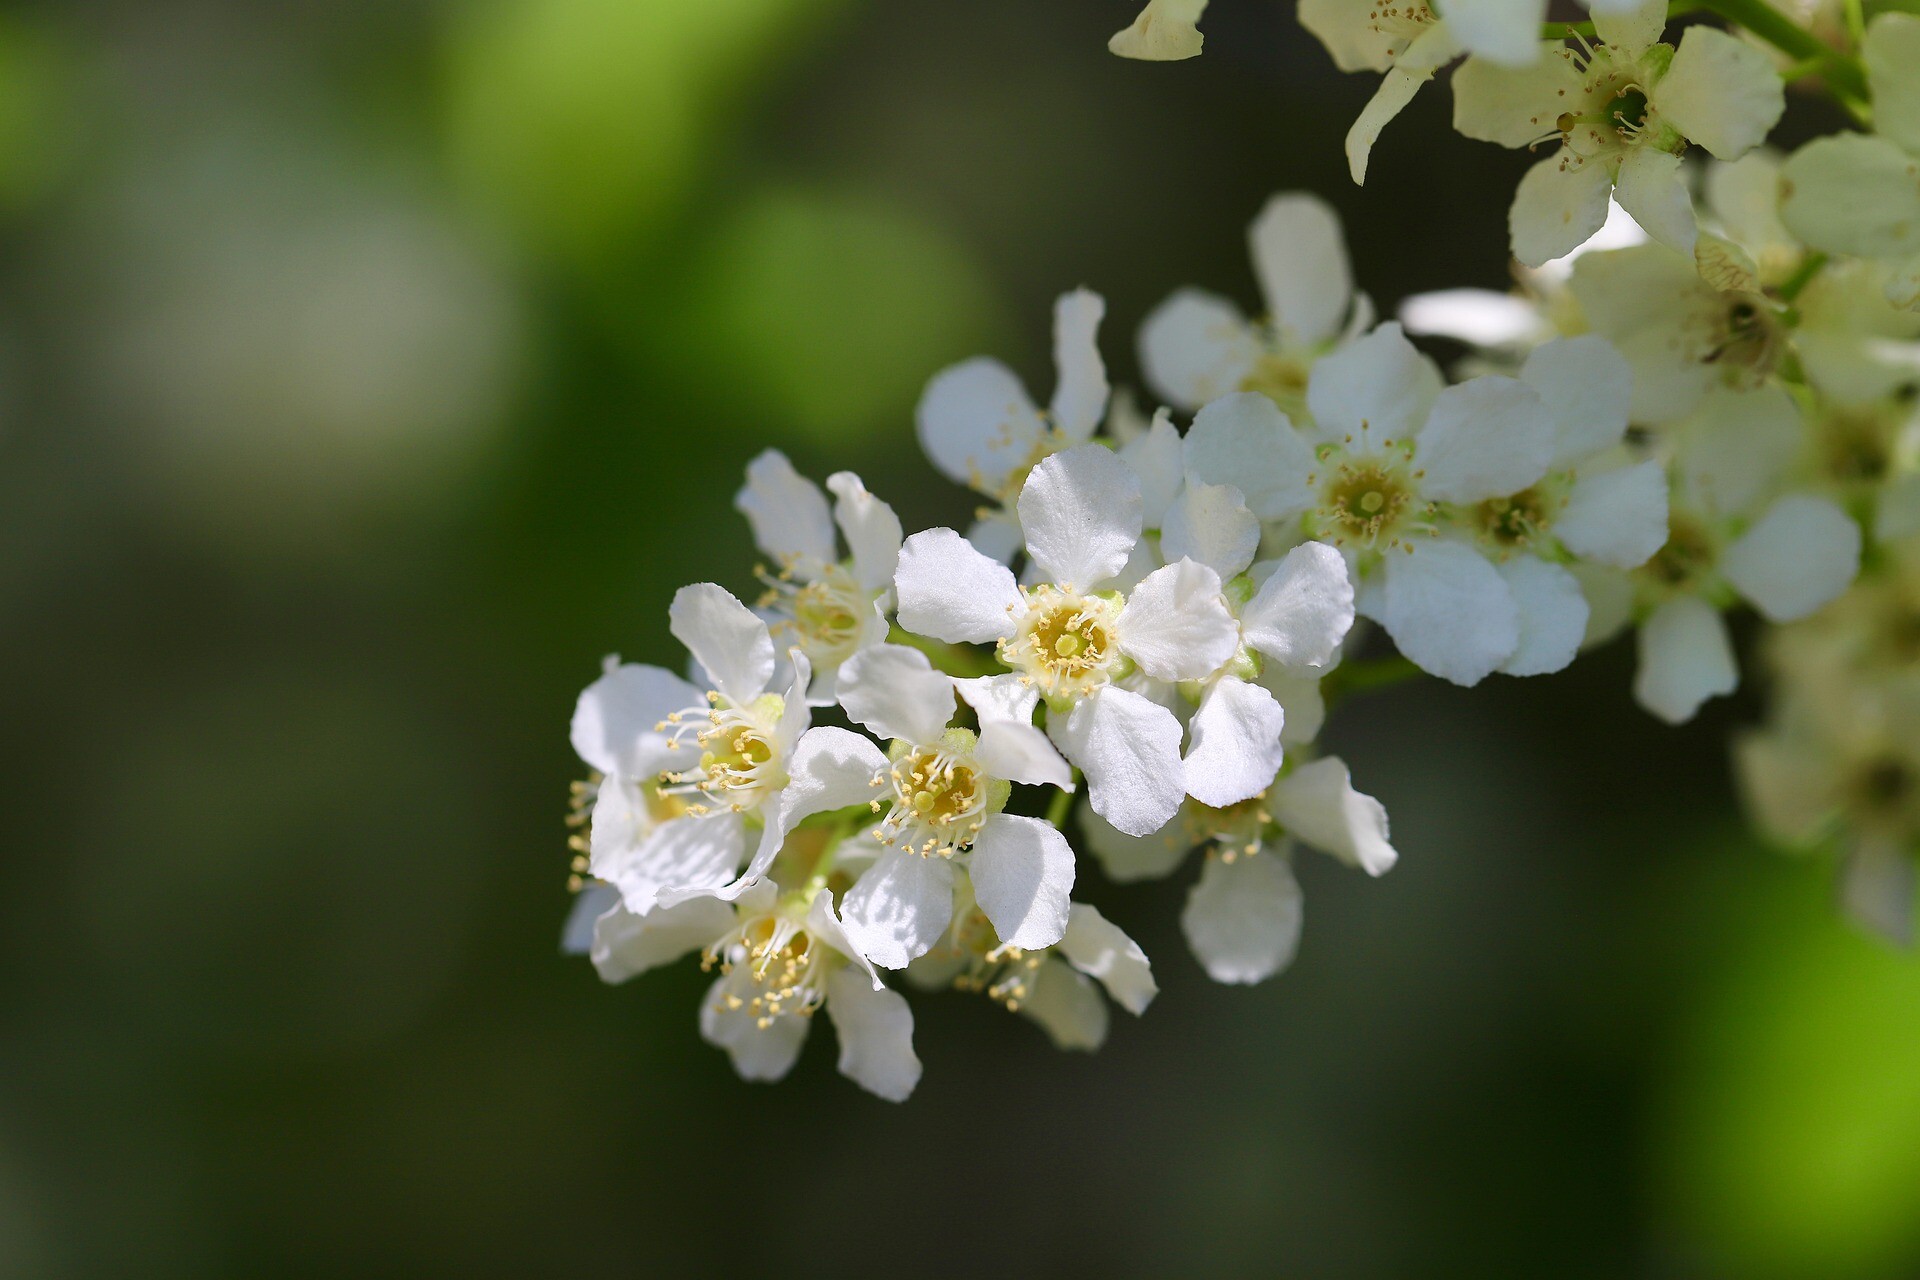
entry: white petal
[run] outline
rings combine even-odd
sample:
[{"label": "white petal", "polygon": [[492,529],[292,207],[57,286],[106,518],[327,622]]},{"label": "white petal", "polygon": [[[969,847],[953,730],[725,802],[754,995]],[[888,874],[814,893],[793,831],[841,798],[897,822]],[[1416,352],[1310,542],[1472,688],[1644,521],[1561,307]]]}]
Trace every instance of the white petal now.
[{"label": "white petal", "polygon": [[1282,735],[1283,745],[1287,747],[1303,746],[1316,740],[1325,721],[1326,705],[1321,689],[1319,673],[1294,674],[1281,664],[1269,662],[1260,673],[1257,682],[1271,693],[1282,707],[1285,717]]},{"label": "white petal", "polygon": [[1452,75],[1454,130],[1464,136],[1511,148],[1524,148],[1553,132],[1556,115],[1564,106],[1565,99],[1580,92],[1583,79],[1573,59],[1556,50],[1526,66],[1509,66],[1481,57],[1469,57]]},{"label": "white petal", "polygon": [[1633,374],[1631,366],[1610,341],[1597,335],[1590,334],[1548,342],[1530,353],[1519,376],[1537,391],[1553,418],[1555,429],[1552,465],[1566,466],[1620,443],[1628,426]]},{"label": "white petal", "polygon": [[908,1003],[897,991],[873,989],[856,970],[850,967],[834,971],[826,980],[826,1011],[832,1020],[839,1042],[838,1071],[871,1093],[891,1102],[902,1102],[912,1093],[923,1071],[912,1045],[913,1017]]},{"label": "white petal", "polygon": [[879,644],[855,654],[842,667],[838,689],[840,702],[850,719],[884,739],[896,739],[915,744],[931,744],[940,740],[956,710],[952,678],[934,670],[923,652],[903,645]]},{"label": "white petal", "polygon": [[1075,902],[1071,908],[1066,932],[1059,944],[1059,951],[1075,968],[1099,980],[1116,1002],[1135,1015],[1143,1013],[1158,991],[1146,955],[1136,943],[1090,904]]},{"label": "white petal", "polygon": [[1356,184],[1364,185],[1371,149],[1386,126],[1402,111],[1437,68],[1458,55],[1458,45],[1449,27],[1443,23],[1428,28],[1401,52],[1383,78],[1378,89],[1348,132],[1344,143],[1351,176]]},{"label": "white petal", "polygon": [[713,583],[699,583],[679,589],[670,608],[670,630],[706,672],[719,692],[736,704],[748,704],[764,692],[774,675],[775,651],[767,625],[727,590]]},{"label": "white petal", "polygon": [[989,642],[1011,634],[1014,628],[1010,612],[1022,599],[1017,582],[1006,566],[986,557],[951,529],[937,528],[915,534],[902,545],[895,581],[899,624],[910,632],[950,642]]},{"label": "white petal", "polygon": [[1080,701],[1064,720],[1049,720],[1050,731],[1069,759],[1076,763],[1087,777],[1091,804],[1096,812],[1124,834],[1144,836],[1159,830],[1175,814],[1186,791],[1180,755],[1181,725],[1169,710],[1138,694],[1109,686]]},{"label": "white petal", "polygon": [[888,766],[886,756],[870,740],[848,730],[827,726],[809,728],[793,749],[788,765],[789,783],[763,807],[764,827],[757,851],[739,879],[720,892],[731,899],[763,877],[782,847],[786,837],[806,816],[870,802],[880,794]]},{"label": "white petal", "polygon": [[1296,955],[1302,923],[1303,896],[1286,857],[1265,849],[1257,854],[1237,856],[1231,864],[1218,857],[1208,858],[1182,912],[1181,923],[1193,953],[1215,982],[1248,984],[1260,982],[1284,969]]},{"label": "white petal", "polygon": [[741,979],[727,974],[714,983],[700,1006],[699,1020],[702,1037],[710,1043],[727,1051],[737,1073],[746,1081],[771,1082],[786,1077],[803,1047],[810,1020],[796,1015],[774,1018],[765,1028],[758,1025],[756,1012],[744,1001],[732,1008],[730,987],[740,984]]},{"label": "white petal", "polygon": [[590,873],[618,888],[628,911],[643,915],[659,905],[664,896],[694,895],[716,890],[732,878],[746,852],[746,833],[742,817],[727,810],[701,816],[685,816],[660,824],[632,845],[595,851],[590,860]]},{"label": "white petal", "polygon": [[948,859],[897,849],[887,849],[847,892],[840,909],[840,923],[850,943],[874,965],[897,970],[930,950],[949,926],[953,912],[953,867]]},{"label": "white petal", "polygon": [[1508,215],[1513,255],[1526,266],[1537,267],[1571,253],[1602,228],[1607,221],[1612,184],[1606,165],[1596,162],[1564,164],[1562,152],[1556,152],[1531,167],[1521,179]]},{"label": "white petal", "polygon": [[1814,250],[1868,257],[1905,257],[1920,251],[1920,175],[1911,156],[1883,138],[1847,133],[1818,138],[1793,154],[1783,166],[1781,216],[1787,228]]},{"label": "white petal", "polygon": [[1644,708],[1673,725],[1690,720],[1703,702],[1712,697],[1733,692],[1739,676],[1725,626],[1717,610],[1695,597],[1680,597],[1661,606],[1642,624],[1639,634],[1639,665],[1634,684],[1634,697]]},{"label": "white petal", "polygon": [[1721,160],[1734,160],[1762,142],[1783,113],[1785,104],[1783,81],[1769,56],[1753,45],[1715,27],[1688,26],[1666,74],[1655,85],[1649,100],[1650,107],[1679,128],[1682,133]]},{"label": "white petal", "polygon": [[811,577],[836,559],[834,525],[824,496],[817,485],[797,473],[783,453],[770,448],[761,453],[747,466],[747,483],[735,496],[735,507],[746,516],[753,530],[756,545],[784,568],[794,568]]},{"label": "white petal", "polygon": [[1050,407],[1055,426],[1071,441],[1083,441],[1091,437],[1106,412],[1109,390],[1106,372],[1097,345],[1097,331],[1106,306],[1100,296],[1084,288],[1062,295],[1056,302],[1054,321],[1054,351],[1058,381]]},{"label": "white petal", "polygon": [[1519,643],[1519,614],[1510,589],[1493,566],[1471,548],[1449,541],[1423,541],[1412,544],[1409,552],[1390,552],[1386,560],[1383,624],[1401,652],[1422,669],[1466,687],[1476,684],[1508,658]]},{"label": "white petal", "polygon": [[1287,345],[1315,345],[1336,336],[1350,309],[1353,287],[1346,245],[1337,213],[1317,196],[1301,193],[1284,193],[1271,197],[1249,228],[1249,243],[1256,273],[1272,319]]},{"label": "white petal", "polygon": [[1911,13],[1881,12],[1868,26],[1861,50],[1869,82],[1875,132],[1901,145],[1911,154],[1920,155],[1920,75],[1914,72],[1920,65],[1920,18]]},{"label": "white petal", "polygon": [[1001,675],[955,680],[954,685],[963,700],[977,712],[982,722],[992,719],[1031,723],[1039,698],[1037,690],[1018,673],[1006,673]]},{"label": "white petal", "polygon": [[1260,351],[1260,342],[1239,308],[1227,299],[1190,287],[1170,295],[1143,321],[1138,340],[1140,362],[1149,389],[1173,406],[1189,412],[1218,397],[1238,390],[1251,372]]},{"label": "white petal", "polygon": [[1322,668],[1332,661],[1354,621],[1354,595],[1346,563],[1337,551],[1323,543],[1307,542],[1292,549],[1242,610],[1241,626],[1244,643],[1293,670]]},{"label": "white petal", "polygon": [[[1443,383],[1437,370],[1408,342],[1398,324],[1389,321],[1365,336],[1315,363],[1309,377],[1308,402],[1320,433],[1331,440],[1350,435],[1364,442],[1368,452],[1384,439],[1409,440],[1425,420]],[[1251,487],[1229,475],[1218,477],[1218,482],[1235,483],[1251,494]]]},{"label": "white petal", "polygon": [[1173,681],[1205,678],[1227,662],[1239,644],[1239,628],[1221,593],[1220,576],[1208,567],[1184,559],[1155,570],[1134,588],[1116,623],[1119,648],[1145,672],[1156,679]]},{"label": "white petal", "polygon": [[1725,577],[1771,621],[1786,622],[1806,617],[1841,594],[1858,573],[1862,537],[1858,525],[1829,499],[1801,494],[1783,496],[1724,553],[1721,566]]},{"label": "white petal", "polygon": [[1114,34],[1108,42],[1109,51],[1119,56],[1141,60],[1167,61],[1182,60],[1200,55],[1204,39],[1196,26],[1209,0],[1149,0],[1130,26]]},{"label": "white petal", "polygon": [[1186,487],[1167,513],[1161,540],[1162,554],[1170,561],[1185,558],[1213,569],[1223,579],[1230,579],[1248,568],[1258,547],[1261,534],[1259,520],[1248,508],[1240,491],[1232,486],[1201,483]]},{"label": "white petal", "polygon": [[1085,836],[1087,847],[1096,857],[1109,878],[1121,883],[1166,877],[1181,863],[1198,842],[1186,822],[1172,821],[1155,833],[1140,838],[1119,831],[1083,802],[1079,809],[1080,828]]},{"label": "white petal", "polygon": [[988,816],[975,840],[969,863],[977,901],[1003,943],[1024,949],[1040,949],[1057,943],[1065,932],[1075,868],[1073,852],[1061,832],[1041,820],[1001,813]]},{"label": "white petal", "polygon": [[1499,670],[1514,677],[1546,674],[1564,669],[1577,655],[1587,627],[1589,608],[1577,580],[1564,568],[1528,555],[1517,556],[1498,567],[1519,608],[1520,637],[1518,646]]},{"label": "white petal", "polygon": [[1148,528],[1160,528],[1170,507],[1185,483],[1182,438],[1171,422],[1166,410],[1157,411],[1147,430],[1121,447],[1118,453],[1140,480],[1143,499],[1143,524]]},{"label": "white petal", "polygon": [[583,761],[606,776],[626,778],[650,778],[664,771],[689,767],[697,756],[690,743],[676,749],[658,727],[669,714],[705,706],[701,693],[679,677],[659,667],[629,664],[612,669],[580,694],[570,728],[572,746]]},{"label": "white petal", "polygon": [[1665,0],[1586,0],[1593,15],[1597,33],[1603,41],[1631,57],[1637,58],[1659,40],[1667,22],[1668,6]]},{"label": "white petal", "polygon": [[988,509],[970,525],[966,533],[966,541],[982,554],[1002,564],[1009,564],[1023,549],[1023,534],[1014,512],[1008,507]]},{"label": "white petal", "polygon": [[855,579],[864,591],[877,592],[889,587],[893,581],[903,537],[901,522],[890,505],[869,493],[858,476],[843,470],[828,477],[827,486],[835,495],[834,517],[848,545],[853,561]]},{"label": "white petal", "polygon": [[1025,720],[983,719],[974,755],[979,764],[992,777],[1033,785],[1047,785],[1072,790],[1072,771],[1044,733]]},{"label": "white petal", "polygon": [[1525,298],[1485,289],[1461,288],[1412,295],[1402,301],[1396,315],[1408,334],[1449,337],[1476,347],[1502,347],[1527,345],[1551,329],[1534,304]]},{"label": "white petal", "polygon": [[1545,475],[1551,456],[1554,432],[1552,417],[1537,391],[1524,382],[1492,374],[1444,389],[1435,401],[1430,418],[1418,437],[1416,462],[1426,473],[1421,485],[1425,496],[1458,503],[1471,503],[1524,490]]},{"label": "white petal", "polygon": [[1034,445],[1045,436],[1045,423],[1017,377],[1003,363],[987,358],[975,358],[942,371],[930,381],[917,406],[916,421],[920,443],[935,467],[950,478],[984,492],[998,494],[1015,467],[1025,462]]},{"label": "white petal", "polygon": [[1588,561],[1575,561],[1569,568],[1579,582],[1589,605],[1589,617],[1587,630],[1582,642],[1583,648],[1590,649],[1606,643],[1624,631],[1633,621],[1636,587],[1627,573],[1612,567]]},{"label": "white petal", "polygon": [[1188,725],[1191,743],[1184,761],[1187,793],[1204,804],[1220,809],[1257,796],[1271,784],[1283,758],[1281,735],[1285,716],[1278,702],[1264,688],[1233,678],[1222,678],[1209,691]]},{"label": "white petal", "polygon": [[587,955],[591,949],[594,931],[599,918],[611,910],[623,909],[619,892],[613,885],[590,881],[574,898],[563,926],[561,946],[562,953],[568,955]]},{"label": "white petal", "polygon": [[1780,477],[1801,449],[1803,428],[1801,411],[1788,390],[1775,383],[1749,392],[1716,389],[1704,401],[1681,441],[1678,462],[1689,487],[1707,507],[1724,515],[1747,511]]},{"label": "white petal", "polygon": [[1339,757],[1325,757],[1299,766],[1275,783],[1268,796],[1268,807],[1283,827],[1298,839],[1374,877],[1382,875],[1397,863],[1397,853],[1389,842],[1388,814],[1378,799],[1352,789],[1348,766]]},{"label": "white petal", "polygon": [[590,957],[603,982],[620,983],[649,970],[675,962],[687,954],[710,945],[733,928],[735,914],[731,905],[711,897],[699,897],[637,915],[619,907],[599,917],[593,935]]},{"label": "white petal", "polygon": [[1100,1047],[1107,1035],[1109,1015],[1094,980],[1079,972],[1063,961],[1050,957],[1044,960],[1029,980],[1024,998],[1016,997],[1019,1012],[1036,1022],[1044,1029],[1056,1048],[1068,1051],[1091,1051]]},{"label": "white petal", "polygon": [[1539,29],[1546,16],[1547,6],[1544,0],[1454,0],[1445,8],[1445,20],[1463,49],[1472,54],[1508,65],[1521,66],[1539,61],[1543,52]]},{"label": "white petal", "polygon": [[1651,459],[1625,467],[1580,474],[1553,526],[1553,533],[1574,554],[1620,568],[1634,568],[1646,562],[1667,540],[1669,533],[1668,481],[1663,465]]},{"label": "white petal", "polygon": [[1691,258],[1695,252],[1698,226],[1682,171],[1680,156],[1648,146],[1631,147],[1620,166],[1612,196],[1653,239]]},{"label": "white petal", "polygon": [[1018,510],[1030,557],[1051,582],[1088,590],[1119,574],[1141,533],[1143,506],[1140,481],[1110,449],[1090,444],[1052,455],[1032,470],[1019,497]]},{"label": "white petal", "polygon": [[1228,484],[1240,490],[1249,508],[1264,520],[1282,520],[1306,510],[1314,501],[1306,480],[1315,468],[1313,448],[1270,399],[1257,392],[1235,393],[1208,403],[1196,416],[1184,440],[1183,451],[1187,483]]}]

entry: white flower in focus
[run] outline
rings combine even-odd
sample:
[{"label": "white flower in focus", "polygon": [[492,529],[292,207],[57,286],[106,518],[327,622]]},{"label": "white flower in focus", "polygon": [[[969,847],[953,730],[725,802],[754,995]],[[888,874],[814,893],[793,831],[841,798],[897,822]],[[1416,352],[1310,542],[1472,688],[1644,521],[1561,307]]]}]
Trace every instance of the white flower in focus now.
[{"label": "white flower in focus", "polygon": [[1083,289],[1061,296],[1055,307],[1054,350],[1058,381],[1047,411],[1037,408],[1016,375],[997,359],[978,357],[946,369],[929,381],[916,409],[917,434],[928,457],[944,475],[991,498],[994,504],[981,510],[967,537],[983,552],[1005,563],[1018,551],[1021,542],[1019,521],[1014,506],[1028,473],[1047,456],[1090,440],[1104,416],[1110,391],[1095,339],[1105,304],[1095,293]]},{"label": "white flower in focus", "polygon": [[1350,330],[1369,324],[1364,298],[1356,309],[1349,259],[1337,214],[1322,200],[1304,193],[1284,193],[1271,197],[1247,232],[1266,313],[1260,321],[1249,321],[1231,300],[1199,289],[1181,289],[1162,302],[1142,323],[1138,347],[1147,383],[1166,403],[1190,412],[1230,391],[1264,391],[1290,414],[1304,410],[1307,375],[1313,361]]},{"label": "white flower in focus", "polygon": [[[840,914],[859,953],[882,967],[900,969],[932,947],[953,920],[954,880],[961,862],[968,867],[978,902],[1002,940],[1028,951],[1058,943],[1067,924],[1068,900],[1074,880],[1074,856],[1063,835],[1045,821],[1003,813],[1011,781],[1072,788],[1071,772],[1045,735],[1031,724],[1035,695],[1011,676],[959,682],[933,669],[919,650],[888,644],[864,651],[847,664],[841,701],[850,718],[894,744],[888,757],[873,749],[870,761],[885,790],[871,805],[883,817],[871,833],[885,848],[844,897]],[[951,726],[957,682],[981,718],[979,732]]]},{"label": "white flower in focus", "polygon": [[1191,890],[1181,920],[1191,948],[1211,977],[1225,983],[1257,983],[1283,970],[1296,953],[1301,925],[1301,893],[1291,869],[1291,850],[1298,840],[1377,877],[1393,867],[1398,857],[1388,840],[1387,814],[1377,800],[1353,789],[1345,763],[1329,756],[1291,769],[1262,795],[1228,808],[1211,808],[1191,801],[1163,831],[1144,838],[1123,835],[1088,811],[1082,813],[1090,847],[1114,880],[1131,881],[1165,877],[1197,847],[1207,851],[1200,877]]},{"label": "white flower in focus", "polygon": [[1654,0],[1627,13],[1595,13],[1599,43],[1555,48],[1534,66],[1516,69],[1485,58],[1470,58],[1454,76],[1454,127],[1464,135],[1518,149],[1557,139],[1557,151],[1531,168],[1517,190],[1509,218],[1513,254],[1535,268],[1578,247],[1604,225],[1612,197],[1655,239],[1690,257],[1696,252],[1697,224],[1681,166],[1681,154],[1694,142],[1720,159],[1733,160],[1759,144],[1784,112],[1783,83],[1765,54],[1724,31],[1702,26],[1688,27],[1677,48],[1658,42],[1666,21],[1666,0]]},{"label": "white flower in focus", "polygon": [[1141,60],[1172,61],[1198,56],[1202,52],[1203,36],[1196,28],[1209,0],[1150,0],[1127,28],[1115,34],[1109,41],[1109,51],[1119,56]]},{"label": "white flower in focus", "polygon": [[[757,456],[747,469],[747,481],[734,503],[749,519],[758,548],[776,561],[774,572],[759,571],[768,588],[758,607],[770,618],[773,640],[800,648],[812,666],[812,681],[808,696],[815,706],[832,703],[839,666],[856,652],[884,639],[888,629],[884,616],[902,537],[901,524],[890,506],[869,494],[856,474],[839,471],[826,482],[838,499],[831,511],[819,487],[796,473],[785,455],[770,449]],[[844,561],[837,556],[835,526],[845,538],[851,556]]]},{"label": "white flower in focus", "polygon": [[700,1030],[706,1041],[727,1051],[738,1074],[748,1081],[777,1081],[790,1071],[805,1041],[814,1013],[824,1008],[840,1039],[839,1070],[864,1088],[889,1101],[905,1101],[919,1080],[922,1067],[912,1047],[913,1016],[904,997],[884,987],[848,941],[834,913],[830,890],[784,895],[765,881],[732,904],[706,896],[636,914],[616,902],[595,919],[589,944],[592,961],[603,980],[615,984],[698,951],[704,969],[720,971],[700,1007]]},{"label": "white flower in focus", "polygon": [[1055,946],[1037,951],[1001,942],[990,921],[974,901],[973,887],[963,869],[955,881],[954,912],[950,926],[931,950],[908,966],[906,978],[925,991],[951,988],[983,995],[1038,1024],[1061,1050],[1093,1051],[1105,1041],[1109,1017],[1099,989],[1135,1016],[1143,1013],[1158,991],[1147,956],[1134,941],[1087,903],[1073,902],[1070,907],[1065,933]]}]

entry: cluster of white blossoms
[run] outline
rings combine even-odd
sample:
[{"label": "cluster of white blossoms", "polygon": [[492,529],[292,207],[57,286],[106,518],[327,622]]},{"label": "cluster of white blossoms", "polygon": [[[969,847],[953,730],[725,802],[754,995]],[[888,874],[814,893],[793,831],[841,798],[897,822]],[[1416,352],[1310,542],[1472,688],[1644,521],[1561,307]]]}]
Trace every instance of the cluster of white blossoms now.
[{"label": "cluster of white blossoms", "polygon": [[[1110,1001],[1141,1014],[1158,990],[1142,949],[1087,901],[1082,854],[1114,882],[1169,877],[1198,852],[1180,921],[1196,961],[1218,982],[1257,983],[1287,967],[1299,943],[1303,905],[1292,858],[1304,844],[1377,877],[1395,865],[1385,812],[1316,741],[1334,695],[1422,671],[1460,685],[1552,673],[1626,629],[1638,632],[1637,702],[1674,724],[1739,683],[1730,614],[1757,613],[1773,699],[1766,727],[1741,736],[1736,755],[1756,819],[1781,842],[1838,854],[1849,909],[1890,937],[1910,934],[1920,837],[1920,17],[1891,12],[1856,22],[1843,49],[1746,0],[1714,0],[1749,29],[1668,28],[1666,5],[1590,1],[1591,21],[1546,25],[1540,0],[1304,0],[1301,18],[1344,66],[1386,76],[1348,141],[1356,179],[1381,128],[1436,71],[1451,64],[1458,130],[1503,145],[1544,149],[1510,206],[1516,286],[1417,295],[1385,323],[1355,287],[1339,220],[1312,195],[1275,195],[1249,228],[1259,309],[1188,287],[1143,318],[1137,351],[1153,414],[1111,389],[1099,342],[1106,305],[1086,289],[1059,298],[1054,317],[1056,385],[1044,408],[998,360],[972,359],[934,375],[916,408],[918,438],[935,467],[982,498],[969,526],[912,532],[849,471],[816,485],[773,450],[752,461],[736,501],[766,559],[747,600],[710,581],[681,589],[668,616],[688,659],[674,669],[609,662],[578,702],[571,738],[591,777],[576,786],[575,905],[565,942],[614,982],[695,954],[712,976],[698,1026],[748,1080],[779,1079],[797,1058],[816,1010],[835,1024],[841,1072],[882,1098],[906,1098],[921,1075],[905,988],[983,993],[1071,1049],[1102,1043]],[[1784,107],[1783,83],[1814,74],[1869,131],[1821,138],[1784,158],[1763,145]],[[1112,48],[1134,58],[1191,57],[1205,0],[1153,0]],[[1442,338],[1465,352],[1449,370],[1412,340]]]}]

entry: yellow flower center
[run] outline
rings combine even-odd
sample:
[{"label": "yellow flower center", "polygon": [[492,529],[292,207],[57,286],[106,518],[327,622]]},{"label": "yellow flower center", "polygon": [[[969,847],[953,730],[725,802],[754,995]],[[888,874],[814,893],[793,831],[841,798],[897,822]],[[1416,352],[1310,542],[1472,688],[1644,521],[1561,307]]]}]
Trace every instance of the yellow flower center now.
[{"label": "yellow flower center", "polygon": [[1014,636],[1000,643],[1000,657],[1008,666],[1023,672],[1045,697],[1054,698],[1084,693],[1108,681],[1121,660],[1113,629],[1121,605],[1103,596],[1083,596],[1049,585],[1026,588],[1026,605]]}]

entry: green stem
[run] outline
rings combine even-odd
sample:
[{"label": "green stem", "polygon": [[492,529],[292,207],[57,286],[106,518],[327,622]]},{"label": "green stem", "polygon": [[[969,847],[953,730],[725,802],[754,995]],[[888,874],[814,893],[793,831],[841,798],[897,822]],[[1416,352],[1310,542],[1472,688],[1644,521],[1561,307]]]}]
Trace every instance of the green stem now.
[{"label": "green stem", "polygon": [[1792,303],[1829,261],[1827,254],[1815,252],[1805,255],[1793,274],[1779,287],[1778,293],[1784,302]]},{"label": "green stem", "polygon": [[968,647],[933,640],[912,634],[896,625],[889,630],[888,642],[917,649],[927,655],[935,668],[946,675],[968,678],[1000,674],[1006,669],[990,658]]},{"label": "green stem", "polygon": [[[1075,793],[1064,789],[1056,792],[1049,804],[1045,817],[1046,821],[1057,829],[1064,829]],[[1073,781],[1077,788],[1083,781],[1083,774],[1076,768],[1073,772]]]},{"label": "green stem", "polygon": [[1353,694],[1401,683],[1420,676],[1422,671],[1404,656],[1394,655],[1386,658],[1344,662],[1322,681],[1323,699],[1331,705]]},{"label": "green stem", "polygon": [[1745,29],[1796,59],[1821,64],[1821,76],[1845,106],[1857,113],[1870,96],[1863,67],[1857,60],[1828,45],[1763,0],[1704,0],[1703,8]]}]

